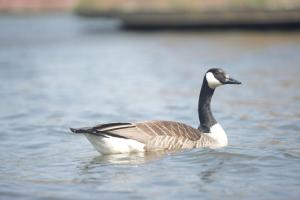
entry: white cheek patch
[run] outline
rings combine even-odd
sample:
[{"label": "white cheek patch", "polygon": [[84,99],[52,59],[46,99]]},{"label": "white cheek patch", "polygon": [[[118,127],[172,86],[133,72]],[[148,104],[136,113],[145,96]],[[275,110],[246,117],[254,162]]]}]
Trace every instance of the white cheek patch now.
[{"label": "white cheek patch", "polygon": [[218,80],[217,80],[213,74],[214,73],[209,72],[207,73],[206,74],[206,79],[208,83],[208,86],[212,89],[214,89],[219,86],[223,84]]}]

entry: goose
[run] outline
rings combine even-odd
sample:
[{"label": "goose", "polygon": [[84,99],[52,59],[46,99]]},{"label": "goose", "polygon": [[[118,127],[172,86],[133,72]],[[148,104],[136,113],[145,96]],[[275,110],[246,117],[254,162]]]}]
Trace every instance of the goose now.
[{"label": "goose", "polygon": [[112,154],[123,153],[142,152],[162,150],[174,150],[198,148],[204,147],[209,148],[217,148],[227,146],[228,142],[227,136],[221,125],[217,122],[212,113],[210,103],[216,87],[227,84],[241,84],[241,82],[229,77],[222,68],[211,68],[205,73],[199,97],[198,106],[198,113],[200,124],[198,128],[194,128],[181,122],[167,121],[153,121],[112,123],[100,124],[93,127],[73,128],[69,129],[74,133],[83,133],[90,142],[100,154]]}]

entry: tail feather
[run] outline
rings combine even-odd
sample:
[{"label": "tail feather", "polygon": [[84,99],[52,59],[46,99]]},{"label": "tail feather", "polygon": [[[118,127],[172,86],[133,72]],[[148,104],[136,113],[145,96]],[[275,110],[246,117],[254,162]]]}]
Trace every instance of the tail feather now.
[{"label": "tail feather", "polygon": [[70,128],[70,130],[74,133],[90,133],[94,132],[94,129],[89,127],[85,127],[81,128]]},{"label": "tail feather", "polygon": [[109,132],[101,131],[97,131],[94,127],[90,128],[92,127],[83,127],[81,128],[70,128],[70,130],[74,133],[88,133],[94,135],[100,136],[103,137],[107,137],[109,136],[121,138],[128,139],[128,138]]},{"label": "tail feather", "polygon": [[93,127],[89,127],[75,128],[70,128],[70,130],[74,133],[88,133],[98,135],[102,135],[103,133],[107,133],[107,131],[115,129],[118,129],[124,127],[135,126],[130,123],[109,123],[107,124],[99,124]]}]

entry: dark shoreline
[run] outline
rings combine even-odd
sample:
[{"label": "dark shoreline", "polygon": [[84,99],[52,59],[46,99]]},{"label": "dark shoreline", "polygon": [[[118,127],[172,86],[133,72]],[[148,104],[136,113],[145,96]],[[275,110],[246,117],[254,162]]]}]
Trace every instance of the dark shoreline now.
[{"label": "dark shoreline", "polygon": [[300,11],[296,10],[282,11],[271,11],[261,10],[252,11],[216,12],[189,13],[185,12],[168,12],[170,13],[162,12],[131,12],[129,13],[112,11],[110,12],[90,11],[77,10],[76,14],[82,17],[91,18],[109,18],[121,20],[123,29],[138,30],[162,30],[166,29],[170,30],[188,30],[201,29],[214,30],[223,29],[264,30],[296,30],[300,29]]}]

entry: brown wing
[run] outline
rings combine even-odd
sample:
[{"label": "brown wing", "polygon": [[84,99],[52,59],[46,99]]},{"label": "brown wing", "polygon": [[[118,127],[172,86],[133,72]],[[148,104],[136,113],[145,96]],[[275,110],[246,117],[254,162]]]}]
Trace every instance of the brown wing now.
[{"label": "brown wing", "polygon": [[148,122],[135,123],[136,127],[151,137],[162,136],[167,136],[179,138],[186,138],[192,141],[196,141],[197,139],[198,141],[201,136],[201,132],[200,131],[182,123],[169,121],[146,121]]},{"label": "brown wing", "polygon": [[166,149],[170,150],[175,149],[181,149],[192,148],[196,147],[197,142],[202,136],[200,131],[182,123],[167,121],[150,121],[148,122],[140,123],[136,123],[136,126],[150,137],[145,144],[147,145],[144,147],[148,150],[157,149],[161,149],[165,150]]}]

